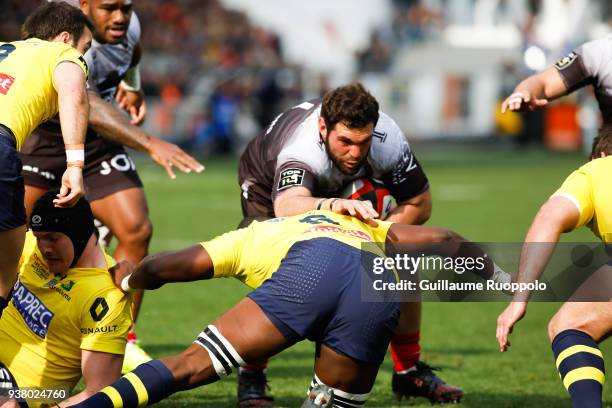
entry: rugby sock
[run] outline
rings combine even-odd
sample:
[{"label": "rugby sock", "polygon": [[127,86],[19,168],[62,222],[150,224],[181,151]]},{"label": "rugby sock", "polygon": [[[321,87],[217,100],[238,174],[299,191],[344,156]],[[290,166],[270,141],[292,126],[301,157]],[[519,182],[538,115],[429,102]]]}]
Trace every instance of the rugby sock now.
[{"label": "rugby sock", "polygon": [[420,357],[420,346],[419,342],[420,338],[420,331],[408,334],[395,334],[392,340],[390,349],[392,358],[394,362],[394,371],[401,374],[407,372],[415,366]]},{"label": "rugby sock", "polygon": [[168,368],[160,360],[152,360],[139,366],[134,370],[79,404],[74,405],[73,407],[91,408],[132,408],[149,405],[153,404],[171,395],[174,391],[174,377]]},{"label": "rugby sock", "polygon": [[597,344],[587,333],[578,330],[570,329],[560,332],[554,339],[552,345],[558,371],[565,387],[571,395],[573,407],[586,408],[602,408],[602,391],[605,378],[605,372],[603,356]]}]

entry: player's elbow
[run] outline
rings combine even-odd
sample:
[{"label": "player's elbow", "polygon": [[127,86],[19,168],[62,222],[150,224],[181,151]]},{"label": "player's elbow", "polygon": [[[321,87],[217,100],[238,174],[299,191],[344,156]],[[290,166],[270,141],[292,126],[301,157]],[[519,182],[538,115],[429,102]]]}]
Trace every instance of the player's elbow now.
[{"label": "player's elbow", "polygon": [[418,225],[422,225],[430,219],[432,212],[432,202],[430,194],[429,196],[424,198],[418,207],[419,213],[418,212],[417,223]]},{"label": "player's elbow", "polygon": [[449,229],[443,228],[439,228],[431,228],[430,238],[430,242],[435,243],[445,243],[463,241],[464,239],[460,235]]}]

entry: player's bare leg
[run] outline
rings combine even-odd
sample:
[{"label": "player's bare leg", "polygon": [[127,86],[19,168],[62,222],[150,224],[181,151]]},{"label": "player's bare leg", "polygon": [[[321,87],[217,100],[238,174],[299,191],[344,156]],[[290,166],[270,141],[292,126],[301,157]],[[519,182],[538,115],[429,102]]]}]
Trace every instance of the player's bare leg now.
[{"label": "player's bare leg", "polygon": [[[111,408],[124,406],[123,402],[136,393],[142,405],[154,403],[178,391],[186,390],[214,382],[227,375],[235,369],[237,365],[257,361],[275,354],[292,345],[269,319],[260,307],[251,298],[246,298],[220,317],[201,334],[195,342],[179,355],[163,358],[140,366],[131,373],[75,407]],[[363,363],[340,354],[323,345],[318,345],[315,363],[315,381],[334,389],[334,397],[357,402],[360,407],[368,396],[379,368],[378,364]]]},{"label": "player's bare leg", "polygon": [[605,371],[604,356],[599,348],[598,344],[609,336],[612,330],[612,265],[608,264],[601,267],[582,284],[552,318],[548,326],[548,332],[557,368],[564,387],[568,390],[573,402],[574,407],[587,407],[603,406],[602,399]]},{"label": "player's bare leg", "polygon": [[34,205],[43,194],[46,193],[47,189],[26,185],[25,188],[24,202],[26,211],[26,220],[29,220]]},{"label": "player's bare leg", "polygon": [[[117,240],[117,246],[113,254],[114,258],[118,261],[126,260],[135,265],[147,255],[149,243],[152,235],[152,227],[148,214],[148,208],[143,188],[132,188],[116,192],[90,203],[95,217],[106,226]],[[150,358],[144,351],[137,346],[135,332],[135,327],[142,302],[143,292],[139,291],[134,294],[133,303],[133,310],[134,322],[128,334],[129,341],[126,350],[126,357],[124,361],[124,371],[129,371]]]},{"label": "player's bare leg", "polygon": [[[391,354],[394,362],[392,385],[392,390],[397,399],[413,397],[426,397],[432,402],[451,402],[460,401],[464,394],[461,388],[446,383],[433,372],[433,368],[420,360],[420,331],[422,312],[422,302],[403,302],[400,306],[400,317],[390,347]],[[405,244],[425,245],[423,249],[427,254],[426,246],[429,242],[438,248],[441,242],[446,244],[452,252],[452,240],[459,238],[449,234],[447,230],[436,228],[425,228],[418,226],[399,224],[394,224],[389,232],[390,241]]]},{"label": "player's bare leg", "polygon": [[25,239],[26,230],[26,226],[25,225],[9,230],[0,232],[0,295],[3,299],[0,299],[0,316],[7,303],[9,294],[16,280],[18,271],[17,270],[20,257],[22,252]]}]

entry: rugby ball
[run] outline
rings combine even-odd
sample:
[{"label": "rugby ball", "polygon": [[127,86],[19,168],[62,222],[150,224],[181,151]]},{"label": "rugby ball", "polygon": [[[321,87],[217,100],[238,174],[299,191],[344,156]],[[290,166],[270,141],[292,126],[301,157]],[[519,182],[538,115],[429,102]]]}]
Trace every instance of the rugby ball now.
[{"label": "rugby ball", "polygon": [[341,198],[366,201],[370,201],[374,209],[379,213],[380,219],[384,220],[390,212],[395,206],[394,200],[389,190],[379,181],[368,178],[361,178],[348,183],[344,188],[341,194]]}]

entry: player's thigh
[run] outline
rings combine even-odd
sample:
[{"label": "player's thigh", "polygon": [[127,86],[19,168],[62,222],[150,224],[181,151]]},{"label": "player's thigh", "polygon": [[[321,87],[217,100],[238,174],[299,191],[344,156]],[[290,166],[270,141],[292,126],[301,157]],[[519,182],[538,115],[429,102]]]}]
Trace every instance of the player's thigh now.
[{"label": "player's thigh", "polygon": [[242,360],[247,364],[273,355],[292,345],[266,315],[260,307],[251,299],[246,298],[215,320],[212,325],[221,336],[216,335],[210,326],[204,329],[199,335],[194,343],[178,356],[161,359],[172,372],[179,385],[179,389],[188,389],[196,386],[213,382],[220,379],[210,355],[216,356],[217,361],[233,370],[235,366],[229,351],[231,346]]},{"label": "player's thigh", "polygon": [[143,232],[150,234],[150,224],[148,208],[145,195],[143,188],[135,187],[118,191],[91,202],[92,211],[95,217],[108,227],[113,234],[120,241],[130,234],[140,233],[144,226],[147,231]]},{"label": "player's thigh", "polygon": [[25,189],[25,197],[24,201],[26,213],[26,218],[28,221],[35,203],[47,190],[46,188],[42,188],[26,184]]},{"label": "player's thigh", "polygon": [[319,380],[326,385],[349,393],[358,394],[366,394],[370,392],[372,388],[379,369],[380,365],[376,363],[369,363],[357,360],[343,354],[341,354],[322,344],[318,343],[316,350],[314,371]]},{"label": "player's thigh", "polygon": [[604,340],[612,330],[612,265],[608,263],[600,267],[587,279],[581,285],[553,317],[549,324],[549,335],[551,340],[561,331],[568,329],[578,329],[586,332],[597,341]]},{"label": "player's thigh", "polygon": [[574,329],[582,331],[588,334],[596,341],[600,341],[608,337],[612,330],[612,302],[565,302],[549,323],[548,331],[551,342],[556,335],[565,330]]}]

